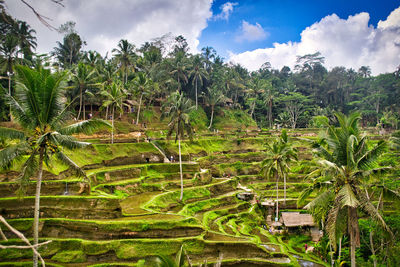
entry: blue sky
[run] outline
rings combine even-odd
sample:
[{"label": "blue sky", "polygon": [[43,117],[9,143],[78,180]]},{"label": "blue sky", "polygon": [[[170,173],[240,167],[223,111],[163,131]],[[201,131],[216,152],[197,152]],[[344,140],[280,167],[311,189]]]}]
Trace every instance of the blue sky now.
[{"label": "blue sky", "polygon": [[[307,27],[319,21],[323,18],[334,13],[345,20],[348,16],[357,14],[361,12],[368,12],[370,16],[370,24],[376,27],[379,20],[385,20],[392,11],[400,6],[400,1],[358,1],[348,0],[326,1],[308,0],[304,1],[282,0],[246,0],[244,1],[229,1],[235,3],[233,10],[228,19],[215,19],[211,18],[208,22],[208,26],[203,30],[199,39],[200,43],[199,47],[210,46],[214,47],[220,55],[225,58],[229,58],[227,51],[231,51],[234,53],[239,53],[260,48],[271,47],[274,42],[283,43],[290,41],[296,42],[300,41],[300,34]],[[243,20],[255,25],[257,23],[263,28],[266,33],[266,37],[261,40],[236,42],[234,37],[240,34],[240,30]],[[213,14],[219,14],[221,11],[221,6],[228,1],[218,0],[213,2],[212,7]]]},{"label": "blue sky", "polygon": [[[68,21],[76,21],[76,30],[87,43],[83,50],[96,50],[104,56],[115,48],[121,39],[126,39],[139,47],[145,42],[169,33],[173,36],[183,35],[187,40],[191,53],[198,53],[202,47],[211,46],[228,62],[239,64],[251,70],[256,70],[265,62],[270,62],[273,68],[279,69],[285,66],[294,67],[297,56],[319,52],[325,57],[325,65],[328,69],[338,66],[357,69],[365,65],[370,66],[373,74],[392,72],[400,65],[400,2],[389,0],[370,1],[348,0],[303,1],[299,0],[170,0],[113,0],[110,6],[110,0],[65,0],[63,8],[49,1],[25,0],[34,5],[39,13],[51,18],[50,23],[56,27]],[[61,41],[63,36],[55,31],[51,31],[38,21],[30,9],[20,1],[5,0],[10,14],[29,23],[37,32],[38,53],[47,53],[54,49],[57,41]],[[220,9],[225,6],[225,13]]]}]

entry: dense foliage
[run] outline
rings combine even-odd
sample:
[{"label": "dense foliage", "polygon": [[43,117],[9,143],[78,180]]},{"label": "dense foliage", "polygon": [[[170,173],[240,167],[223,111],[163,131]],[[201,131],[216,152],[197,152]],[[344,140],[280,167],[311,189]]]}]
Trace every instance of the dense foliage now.
[{"label": "dense foliage", "polygon": [[[87,105],[98,110],[106,96],[102,100],[97,93],[116,79],[121,81],[127,93],[125,99],[141,103],[135,104],[139,110],[142,104],[160,103],[178,89],[195,102],[196,110],[200,105],[204,108],[210,121],[209,128],[212,128],[212,118],[221,106],[228,106],[246,111],[254,118],[260,128],[279,126],[285,127],[319,127],[312,117],[324,115],[332,119],[333,110],[347,114],[357,110],[362,116],[362,126],[376,126],[397,129],[399,120],[400,86],[399,70],[389,73],[372,76],[369,66],[362,66],[358,71],[338,66],[328,71],[324,66],[324,58],[318,53],[298,56],[296,66],[293,70],[286,66],[279,70],[274,68],[267,62],[257,71],[251,72],[239,65],[225,63],[212,47],[204,47],[200,54],[189,54],[186,40],[182,35],[174,38],[169,34],[142,44],[139,48],[127,40],[121,40],[112,51],[111,57],[102,57],[97,51],[83,51],[85,43],[74,27],[76,23],[68,22],[59,29],[65,34],[62,42],[58,42],[48,55],[37,55],[33,53],[36,46],[35,31],[26,23],[5,15],[0,19],[0,56],[2,84],[12,95],[15,85],[13,80],[14,68],[18,64],[24,64],[32,67],[42,63],[58,70],[68,70],[70,74],[70,89],[68,93],[68,100],[78,119],[89,114],[84,111]],[[1,105],[1,120],[9,120],[9,111],[6,105]],[[136,123],[140,120],[138,111]]]}]

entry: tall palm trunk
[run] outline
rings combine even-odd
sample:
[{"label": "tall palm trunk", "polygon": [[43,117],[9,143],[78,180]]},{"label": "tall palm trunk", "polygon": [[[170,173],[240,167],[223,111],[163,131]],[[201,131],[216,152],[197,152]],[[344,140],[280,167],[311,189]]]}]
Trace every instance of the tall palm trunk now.
[{"label": "tall palm trunk", "polygon": [[279,191],[278,193],[279,187],[279,177],[277,173],[276,175],[276,215],[275,219],[277,220],[279,212]]},{"label": "tall palm trunk", "polygon": [[214,111],[214,107],[212,104],[211,109],[211,114],[210,123],[208,128],[209,130],[212,126]]},{"label": "tall palm trunk", "polygon": [[77,116],[77,120],[81,119],[80,118],[81,111],[82,107],[83,96],[82,95],[82,89],[80,86],[80,102],[79,111]]},{"label": "tall palm trunk", "polygon": [[269,117],[269,124],[271,130],[272,127],[272,101],[269,101],[269,115],[268,113]]},{"label": "tall palm trunk", "polygon": [[138,125],[139,121],[139,118],[141,106],[143,96],[143,92],[141,95],[139,104],[138,109],[137,117],[136,121],[136,125]]},{"label": "tall palm trunk", "polygon": [[109,119],[108,118],[108,105],[106,108],[106,111],[105,120]]},{"label": "tall palm trunk", "polygon": [[351,267],[356,267],[356,254],[355,256],[356,251],[356,247],[360,247],[360,240],[358,224],[357,212],[356,208],[352,207],[348,207],[348,230],[350,238],[350,249]]},{"label": "tall palm trunk", "polygon": [[[45,148],[41,147],[39,153],[40,153],[39,158],[39,167],[36,185],[35,201],[34,212],[34,221],[33,230],[34,246],[38,244],[39,232],[39,218],[40,212],[39,214],[40,208],[40,200],[41,186],[43,170],[44,149]],[[33,266],[36,267],[38,266],[38,258],[37,254],[33,254]]]},{"label": "tall palm trunk", "polygon": [[[11,97],[11,74],[10,72],[8,79],[8,88],[9,94]],[[13,121],[11,111],[11,104],[10,107],[10,121]]]},{"label": "tall palm trunk", "polygon": [[252,119],[253,117],[254,110],[255,108],[256,100],[254,100],[252,104],[250,116],[251,116]]},{"label": "tall palm trunk", "polygon": [[115,108],[113,105],[112,110],[112,125],[111,140],[111,144],[113,144],[114,136],[114,118]]},{"label": "tall palm trunk", "polygon": [[288,174],[284,173],[283,175],[284,181],[284,203],[286,209],[286,175]]},{"label": "tall palm trunk", "polygon": [[178,139],[179,155],[180,172],[181,187],[180,200],[181,202],[183,198],[183,174],[182,167],[181,150],[181,140],[179,135]]},{"label": "tall palm trunk", "polygon": [[85,110],[86,112],[85,105],[85,100],[83,95],[83,120],[86,120],[86,113]]},{"label": "tall palm trunk", "polygon": [[197,87],[198,79],[196,79],[195,88],[195,93],[196,107],[196,111],[198,108],[198,100]]}]

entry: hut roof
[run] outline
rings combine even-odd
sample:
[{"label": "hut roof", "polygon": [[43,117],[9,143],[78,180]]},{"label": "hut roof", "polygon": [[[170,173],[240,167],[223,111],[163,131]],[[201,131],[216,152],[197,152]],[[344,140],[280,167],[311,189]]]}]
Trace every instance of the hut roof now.
[{"label": "hut roof", "polygon": [[287,227],[291,227],[310,226],[314,226],[314,224],[313,217],[309,214],[300,214],[300,212],[282,212],[282,216],[283,224]]}]

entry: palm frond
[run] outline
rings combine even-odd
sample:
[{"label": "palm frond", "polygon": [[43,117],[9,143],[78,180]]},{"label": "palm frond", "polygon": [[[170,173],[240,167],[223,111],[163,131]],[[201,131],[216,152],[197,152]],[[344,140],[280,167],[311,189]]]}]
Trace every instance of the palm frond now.
[{"label": "palm frond", "polygon": [[177,266],[184,266],[185,256],[185,252],[183,248],[183,247],[182,245],[179,251],[176,256],[176,260],[175,261]]},{"label": "palm frond", "polygon": [[302,191],[297,200],[297,207],[299,207],[303,205],[308,197],[317,189],[314,186],[310,187],[312,186],[308,187]]},{"label": "palm frond", "polygon": [[23,156],[28,154],[30,150],[30,147],[27,142],[22,142],[15,145],[9,146],[1,150],[0,151],[0,169],[7,169],[11,167],[13,162],[14,162],[19,159]]},{"label": "palm frond", "polygon": [[61,162],[67,166],[73,171],[76,176],[85,178],[84,179],[84,180],[89,181],[88,176],[87,178],[86,174],[82,168],[81,168],[66,155],[62,152],[60,151],[55,154],[55,157],[61,161]]},{"label": "palm frond", "polygon": [[87,146],[91,144],[87,142],[85,142],[77,141],[74,137],[66,135],[63,135],[56,132],[55,132],[50,135],[50,139],[53,143],[57,145],[57,146],[60,145],[68,149],[72,150],[86,147]]},{"label": "palm frond", "polygon": [[26,193],[26,189],[29,184],[29,179],[34,176],[38,169],[39,163],[37,156],[37,150],[35,150],[29,157],[25,162],[22,167],[22,170],[20,176],[18,177],[19,183],[19,189],[17,190],[17,194],[20,198],[21,197]]},{"label": "palm frond", "polygon": [[333,207],[329,210],[327,219],[326,230],[327,233],[332,245],[336,251],[336,236],[337,238],[336,226],[340,210],[340,198],[337,197],[334,202]]},{"label": "palm frond", "polygon": [[24,140],[26,137],[24,132],[14,129],[2,127],[0,127],[0,138],[9,139],[15,139]]},{"label": "palm frond", "polygon": [[359,168],[365,170],[371,168],[381,154],[386,151],[388,147],[386,142],[382,140],[380,141],[379,141],[377,145],[375,145],[372,149],[368,151],[358,160],[357,164]]},{"label": "palm frond", "polygon": [[26,112],[21,105],[17,102],[15,98],[7,94],[5,94],[4,97],[6,101],[7,104],[10,105],[12,115],[13,115],[16,121],[18,121],[21,126],[26,129],[30,129],[31,128],[30,125],[32,125],[32,121],[28,115],[27,116]]},{"label": "palm frond", "polygon": [[72,124],[60,129],[58,132],[61,134],[65,135],[69,135],[82,133],[87,134],[91,134],[97,130],[104,128],[111,128],[111,125],[107,122],[103,120],[99,119],[89,119],[91,120],[87,120]]},{"label": "palm frond", "polygon": [[370,201],[363,191],[361,190],[357,190],[357,194],[359,197],[361,201],[361,209],[367,213],[370,217],[380,225],[381,225],[384,230],[389,233],[393,236],[392,232],[378,211]]},{"label": "palm frond", "polygon": [[304,209],[311,210],[315,209],[317,207],[321,207],[328,208],[331,204],[334,198],[334,193],[331,191],[333,190],[327,190],[320,194],[314,199],[304,207]]},{"label": "palm frond", "polygon": [[359,200],[358,200],[353,191],[351,186],[349,184],[345,184],[340,190],[338,193],[339,198],[340,196],[341,206],[342,208],[346,206],[348,206],[354,208],[358,207],[360,204]]}]

